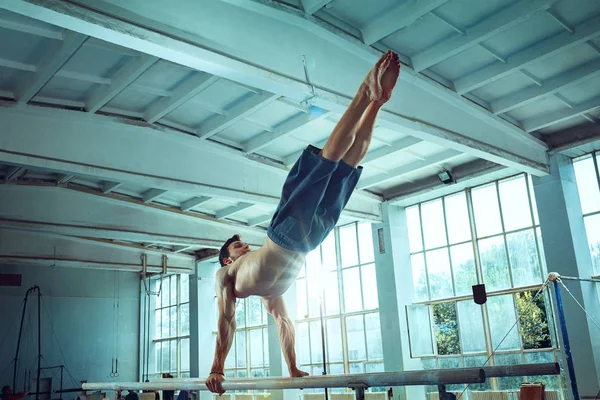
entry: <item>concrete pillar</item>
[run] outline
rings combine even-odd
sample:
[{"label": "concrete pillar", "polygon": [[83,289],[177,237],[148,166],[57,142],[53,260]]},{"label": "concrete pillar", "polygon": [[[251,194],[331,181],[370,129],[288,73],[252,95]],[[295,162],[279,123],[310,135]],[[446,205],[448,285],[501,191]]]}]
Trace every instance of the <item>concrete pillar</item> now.
[{"label": "concrete pillar", "polygon": [[[533,182],[548,271],[557,272],[564,276],[589,277],[593,276],[592,265],[572,161],[568,157],[558,154],[550,157],[550,176],[534,177]],[[595,326],[589,323],[585,314],[563,289],[563,300],[575,369],[580,395],[595,395],[599,392],[600,364],[600,333]],[[593,284],[586,282],[568,281],[564,283],[596,321],[600,321],[600,303]],[[567,369],[563,351],[563,368]],[[572,398],[569,385],[569,398]],[[554,319],[558,321],[556,314]]]},{"label": "concrete pillar", "polygon": [[[190,357],[191,377],[205,378],[209,375],[213,360],[215,348],[215,337],[213,333],[217,327],[217,323],[215,309],[216,305],[215,288],[215,271],[213,262],[202,262],[197,264],[196,275],[190,277],[190,326],[191,342],[190,347],[191,355]],[[212,400],[212,393],[205,391],[200,391],[200,398],[203,400]]]},{"label": "concrete pillar", "polygon": [[[383,203],[383,222],[379,224],[373,224],[373,234],[380,319],[385,371],[397,371],[421,369],[421,363],[419,359],[411,359],[408,336],[408,330],[405,305],[412,304],[413,293],[412,272],[410,266],[410,255],[406,214],[405,209]],[[399,400],[425,398],[424,387],[394,387],[394,398]]]}]

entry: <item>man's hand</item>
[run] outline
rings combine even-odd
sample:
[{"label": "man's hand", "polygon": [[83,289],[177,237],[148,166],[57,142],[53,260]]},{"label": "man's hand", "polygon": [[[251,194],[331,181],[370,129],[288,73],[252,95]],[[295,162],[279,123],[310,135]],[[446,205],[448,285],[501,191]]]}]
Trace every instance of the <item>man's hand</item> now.
[{"label": "man's hand", "polygon": [[221,396],[225,391],[222,387],[222,382],[225,380],[223,375],[215,373],[211,373],[205,383],[207,387],[211,392],[216,393]]}]

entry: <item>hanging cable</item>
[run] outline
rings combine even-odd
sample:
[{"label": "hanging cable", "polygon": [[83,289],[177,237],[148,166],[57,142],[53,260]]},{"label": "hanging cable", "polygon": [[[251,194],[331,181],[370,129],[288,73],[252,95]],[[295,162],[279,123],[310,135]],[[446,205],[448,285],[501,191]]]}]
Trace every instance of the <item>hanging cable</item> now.
[{"label": "hanging cable", "polygon": [[592,323],[600,330],[600,326],[580,303],[567,287],[564,284],[560,276],[556,278],[556,281],[561,284],[561,285],[567,292],[572,298],[579,307],[587,316]]},{"label": "hanging cable", "polygon": [[[498,344],[493,350],[489,357],[486,360],[481,367],[485,367],[489,361],[495,354],[502,344],[517,325],[519,321],[519,316],[517,315],[514,323]],[[526,303],[524,311],[528,311],[529,308],[541,293],[548,287],[550,280],[547,278],[542,285],[535,295],[531,298],[529,302]],[[457,400],[460,400],[464,394],[471,384],[467,384],[466,386],[457,398]]]}]

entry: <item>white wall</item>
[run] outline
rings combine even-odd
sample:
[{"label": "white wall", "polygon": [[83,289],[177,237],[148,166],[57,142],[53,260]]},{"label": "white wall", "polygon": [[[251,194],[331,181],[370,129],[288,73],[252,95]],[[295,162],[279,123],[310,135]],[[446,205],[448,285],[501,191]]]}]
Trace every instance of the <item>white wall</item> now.
[{"label": "white wall", "polygon": [[[28,288],[38,284],[42,294],[41,318],[42,366],[65,365],[75,380],[102,381],[136,381],[138,377],[138,354],[140,302],[139,274],[131,273],[84,269],[0,265],[0,273],[22,273],[22,287],[0,287],[0,375],[0,385],[12,384],[12,363],[16,346],[24,296]],[[23,369],[31,365],[32,375],[35,380],[37,345],[37,295],[30,296],[21,348],[19,379],[17,389],[23,390]],[[116,378],[110,378],[113,346],[116,342],[120,376]],[[114,342],[115,337],[113,329],[115,310],[118,314],[118,341]],[[65,370],[64,386],[69,389],[76,386]],[[57,390],[59,382],[57,373],[52,388]],[[115,301],[114,287],[118,286],[118,301]],[[63,398],[77,397],[75,393]],[[36,391],[33,383],[31,391]]]}]

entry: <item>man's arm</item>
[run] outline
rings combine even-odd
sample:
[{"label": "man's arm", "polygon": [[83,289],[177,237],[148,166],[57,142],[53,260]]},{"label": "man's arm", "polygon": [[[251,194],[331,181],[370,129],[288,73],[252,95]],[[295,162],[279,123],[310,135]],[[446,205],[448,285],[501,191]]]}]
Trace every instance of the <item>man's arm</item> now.
[{"label": "man's arm", "polygon": [[208,389],[212,392],[220,394],[224,393],[221,383],[224,379],[224,363],[233,341],[233,337],[236,328],[235,315],[236,298],[234,293],[232,281],[229,276],[225,276],[225,278],[217,281],[217,296],[219,313],[216,346],[214,358],[210,374],[206,382]]},{"label": "man's arm", "polygon": [[262,301],[266,309],[273,317],[277,323],[279,336],[281,346],[289,371],[290,377],[301,377],[309,374],[298,369],[296,364],[295,343],[295,336],[293,323],[289,317],[282,297],[278,296],[273,298],[263,298]]}]

